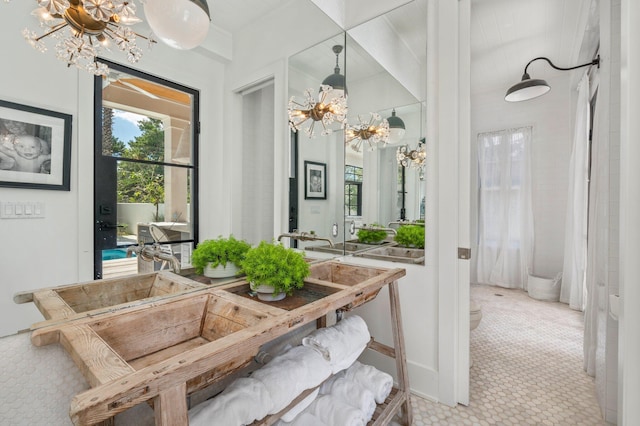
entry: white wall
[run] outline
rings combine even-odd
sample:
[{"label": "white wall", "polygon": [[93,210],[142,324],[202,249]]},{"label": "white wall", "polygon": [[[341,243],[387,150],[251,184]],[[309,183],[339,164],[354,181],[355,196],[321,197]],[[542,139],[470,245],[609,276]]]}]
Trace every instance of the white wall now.
[{"label": "white wall", "polygon": [[[32,2],[16,1],[0,5],[0,29],[3,41],[3,65],[0,69],[0,99],[71,114],[73,118],[70,191],[51,191],[0,187],[0,201],[37,201],[45,203],[45,219],[0,219],[0,268],[0,335],[7,335],[43,319],[33,304],[15,305],[11,299],[15,292],[93,279],[93,77],[85,72],[70,68],[56,58],[51,45],[49,51],[43,54],[32,49],[21,36],[22,29],[26,27],[37,29],[37,21],[29,14],[34,6]],[[201,138],[201,165],[214,168],[222,162],[219,152],[222,142],[220,112],[222,108],[222,83],[224,76],[222,64],[197,54],[174,50],[160,44],[151,51],[144,51],[142,59],[136,68],[200,90],[202,131]],[[219,191],[219,183],[212,182],[203,189],[200,199],[202,211],[209,211],[213,194]],[[125,64],[126,59],[116,51],[109,58]]]},{"label": "white wall", "polygon": [[477,228],[478,201],[477,196],[477,134],[483,132],[528,126],[533,126],[532,143],[532,199],[535,233],[535,244],[533,262],[533,272],[538,275],[552,277],[562,271],[563,263],[565,214],[566,210],[569,172],[568,167],[571,151],[573,134],[572,127],[572,90],[570,86],[570,72],[560,77],[547,80],[553,89],[545,96],[525,102],[511,103],[504,101],[504,90],[473,94],[471,101],[471,169],[472,188],[476,188],[472,193],[472,251],[473,261],[472,280],[476,278]]}]

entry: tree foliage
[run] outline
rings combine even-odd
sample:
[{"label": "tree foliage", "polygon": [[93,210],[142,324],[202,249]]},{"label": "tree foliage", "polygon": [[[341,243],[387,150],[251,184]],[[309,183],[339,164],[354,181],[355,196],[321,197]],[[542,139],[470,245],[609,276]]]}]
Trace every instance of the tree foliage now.
[{"label": "tree foliage", "polygon": [[[159,213],[159,204],[164,203],[164,166],[155,164],[121,161],[118,166],[118,203],[151,203],[156,207],[155,220],[160,220]],[[164,131],[160,120],[149,118],[139,122],[138,126],[142,134],[136,137],[127,146],[116,138],[112,138],[112,148],[115,155],[124,158],[153,162],[164,162]]]}]

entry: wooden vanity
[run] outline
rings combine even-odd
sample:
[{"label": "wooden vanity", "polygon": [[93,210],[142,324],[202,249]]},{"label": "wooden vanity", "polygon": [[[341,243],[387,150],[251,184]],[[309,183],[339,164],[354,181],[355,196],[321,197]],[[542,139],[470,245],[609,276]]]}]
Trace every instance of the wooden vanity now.
[{"label": "wooden vanity", "polygon": [[[34,292],[32,298],[47,320],[32,326],[31,342],[37,346],[60,343],[72,358],[92,388],[75,396],[71,402],[70,417],[75,425],[107,424],[115,415],[146,401],[154,407],[156,425],[188,425],[187,395],[226,378],[252,363],[261,346],[274,339],[313,321],[323,327],[327,314],[338,310],[347,311],[373,299],[384,286],[389,287],[391,320],[394,339],[394,348],[371,340],[369,348],[396,359],[398,384],[386,402],[379,407],[371,424],[386,425],[401,408],[403,424],[411,425],[411,409],[398,292],[398,280],[405,275],[405,270],[365,267],[331,260],[311,265],[311,274],[305,282],[305,287],[281,302],[263,302],[251,296],[248,283],[242,279],[217,287],[211,287],[173,275],[158,275],[151,280],[163,283],[157,290],[141,291],[138,297],[107,296],[131,292],[106,290],[103,280],[82,284],[83,291],[70,286]],[[115,288],[120,280],[125,288],[133,288],[150,280],[139,275],[110,281]],[[264,425],[273,424],[279,416],[273,415],[258,422]],[[88,301],[97,298],[101,302],[92,306]],[[167,292],[159,290],[168,287],[177,291]],[[71,301],[84,299],[76,305]]]}]

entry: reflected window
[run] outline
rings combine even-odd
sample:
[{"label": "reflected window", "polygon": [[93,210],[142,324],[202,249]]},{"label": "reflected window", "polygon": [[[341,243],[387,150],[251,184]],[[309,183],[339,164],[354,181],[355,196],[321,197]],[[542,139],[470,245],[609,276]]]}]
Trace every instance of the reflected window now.
[{"label": "reflected window", "polygon": [[345,169],[345,216],[362,216],[362,192],[363,168],[346,164]]}]

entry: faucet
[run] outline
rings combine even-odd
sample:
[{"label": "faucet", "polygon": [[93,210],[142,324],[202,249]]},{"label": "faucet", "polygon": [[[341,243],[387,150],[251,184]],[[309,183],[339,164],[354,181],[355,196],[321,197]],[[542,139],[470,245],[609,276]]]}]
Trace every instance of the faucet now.
[{"label": "faucet", "polygon": [[393,221],[389,222],[388,227],[392,227],[390,226],[394,224],[399,225],[410,225],[423,226],[425,225],[424,222],[408,221],[404,221],[400,220],[402,221]]},{"label": "faucet", "polygon": [[139,239],[138,245],[128,247],[126,257],[131,257],[134,252],[139,255],[142,260],[151,262],[152,261],[157,261],[170,262],[172,269],[176,274],[180,274],[181,268],[180,261],[171,253],[164,249],[160,243],[156,241],[151,245],[145,245],[143,241]]},{"label": "faucet", "polygon": [[397,235],[397,231],[395,229],[388,227],[383,227],[367,225],[365,224],[366,225],[359,226],[355,226],[355,229],[361,229],[371,231],[384,231],[393,235]]},{"label": "faucet", "polygon": [[309,232],[299,232],[295,230],[291,233],[285,233],[278,236],[277,240],[280,242],[283,237],[287,237],[293,240],[306,241],[325,241],[329,243],[330,247],[334,248],[334,244],[329,238],[318,237],[315,233]]}]

